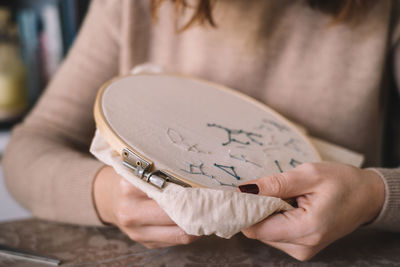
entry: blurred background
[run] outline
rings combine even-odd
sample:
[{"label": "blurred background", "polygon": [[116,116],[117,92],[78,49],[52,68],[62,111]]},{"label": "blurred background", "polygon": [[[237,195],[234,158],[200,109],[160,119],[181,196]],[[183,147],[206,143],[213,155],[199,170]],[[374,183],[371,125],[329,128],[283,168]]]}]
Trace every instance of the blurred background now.
[{"label": "blurred background", "polygon": [[[0,0],[0,161],[9,140],[11,128],[23,118],[35,103],[51,78],[57,70],[64,57],[73,43],[88,7],[90,0]],[[29,217],[30,213],[18,204],[8,193],[5,186],[0,163],[0,221],[5,221]]]}]

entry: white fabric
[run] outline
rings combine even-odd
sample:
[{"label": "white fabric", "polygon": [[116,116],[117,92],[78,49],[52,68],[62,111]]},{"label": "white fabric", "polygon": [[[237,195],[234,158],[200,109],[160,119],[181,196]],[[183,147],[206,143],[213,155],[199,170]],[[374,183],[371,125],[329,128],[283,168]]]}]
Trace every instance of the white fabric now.
[{"label": "white fabric", "polygon": [[131,74],[151,73],[155,73],[153,74],[160,73],[165,73],[165,69],[161,66],[149,62],[141,64],[135,66],[131,71]]},{"label": "white fabric", "polygon": [[147,194],[149,198],[154,199],[159,205],[171,218],[180,227],[187,233],[193,235],[209,235],[213,234],[225,238],[229,238],[240,231],[241,229],[246,228],[262,220],[277,211],[290,209],[292,207],[288,203],[278,198],[236,192],[202,188],[186,188],[173,184],[168,184],[162,191],[136,177],[130,170],[123,166],[120,156],[114,152],[101,136],[99,131],[96,131],[90,150],[99,160],[113,167],[117,173],[126,179],[132,184]]}]

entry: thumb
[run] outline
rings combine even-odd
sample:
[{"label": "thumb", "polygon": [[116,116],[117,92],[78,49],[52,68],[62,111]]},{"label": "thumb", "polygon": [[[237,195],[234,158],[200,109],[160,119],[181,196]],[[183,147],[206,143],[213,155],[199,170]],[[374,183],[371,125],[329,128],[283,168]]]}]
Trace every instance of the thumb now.
[{"label": "thumb", "polygon": [[287,172],[284,172],[246,182],[246,184],[240,185],[239,188],[240,192],[258,194],[286,199],[291,198],[309,193],[314,185],[314,180],[310,175],[305,175],[299,171],[291,171]]}]

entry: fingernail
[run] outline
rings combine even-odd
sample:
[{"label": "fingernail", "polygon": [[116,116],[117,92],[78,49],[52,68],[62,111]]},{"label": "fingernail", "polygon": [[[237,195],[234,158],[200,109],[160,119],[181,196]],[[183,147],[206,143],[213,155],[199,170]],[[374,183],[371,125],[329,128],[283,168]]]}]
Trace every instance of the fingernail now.
[{"label": "fingernail", "polygon": [[239,188],[241,192],[245,193],[258,194],[259,192],[259,186],[258,188],[257,184],[246,184],[244,185],[240,185]]}]

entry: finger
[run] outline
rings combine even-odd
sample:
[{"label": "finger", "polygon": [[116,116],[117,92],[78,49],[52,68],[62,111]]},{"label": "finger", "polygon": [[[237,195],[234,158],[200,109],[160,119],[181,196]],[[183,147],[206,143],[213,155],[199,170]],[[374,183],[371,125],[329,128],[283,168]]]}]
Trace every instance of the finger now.
[{"label": "finger", "polygon": [[273,215],[262,221],[242,231],[247,237],[254,239],[258,239],[265,242],[267,241],[278,242],[292,242],[302,237],[307,234],[306,226],[305,223],[302,223],[302,218],[304,218],[306,211],[302,208],[299,208]]},{"label": "finger", "polygon": [[188,244],[199,238],[198,237],[186,234],[182,229],[177,226],[145,226],[143,227],[137,227],[131,230],[126,231],[130,238],[141,243],[167,244],[172,245],[177,245]]},{"label": "finger", "polygon": [[131,199],[120,203],[121,206],[118,211],[116,215],[118,224],[124,227],[151,226],[174,226],[176,225],[168,215],[160,207],[154,200],[150,199],[144,200]]},{"label": "finger", "polygon": [[292,171],[276,174],[269,176],[250,181],[245,184],[239,186],[240,192],[257,193],[263,195],[271,196],[286,199],[306,194],[312,192],[313,188],[316,183],[316,180],[314,176],[309,174],[308,172],[294,170]]},{"label": "finger", "polygon": [[151,199],[149,199],[136,203],[136,207],[132,207],[132,208],[136,214],[137,222],[142,226],[176,226],[176,224],[158,204],[158,203]]},{"label": "finger", "polygon": [[142,191],[138,188],[133,185],[127,180],[123,178],[121,178],[120,183],[121,193],[126,196],[134,196],[140,198],[148,198],[147,194]]}]

